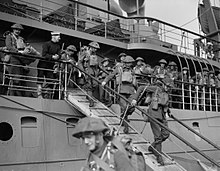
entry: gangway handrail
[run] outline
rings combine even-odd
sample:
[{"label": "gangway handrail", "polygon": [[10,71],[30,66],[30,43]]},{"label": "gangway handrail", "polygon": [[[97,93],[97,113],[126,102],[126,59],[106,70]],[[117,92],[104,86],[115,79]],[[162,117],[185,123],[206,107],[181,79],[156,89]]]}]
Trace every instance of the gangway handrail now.
[{"label": "gangway handrail", "polygon": [[220,147],[219,146],[208,139],[201,134],[191,128],[187,125],[185,124],[181,121],[171,114],[170,113],[170,118],[174,119],[175,121],[182,125],[189,130],[204,140],[217,149],[220,150]]},{"label": "gangway handrail", "polygon": [[[202,156],[215,165],[220,168],[220,164],[219,163],[208,156],[199,149],[189,142],[183,138],[166,126],[165,126],[160,122],[156,119],[154,118],[150,115],[144,110],[137,106],[134,107],[143,113],[147,116],[152,120],[162,127],[168,131],[177,138],[188,146],[190,147]],[[85,74],[94,80],[99,84],[101,84],[101,82],[97,79],[91,75],[87,73],[82,69],[74,64],[71,63],[73,67],[77,68],[77,69]],[[104,87],[111,91],[115,94],[117,95],[124,100],[129,104],[131,103],[127,100],[127,99],[111,88],[105,85]]]}]

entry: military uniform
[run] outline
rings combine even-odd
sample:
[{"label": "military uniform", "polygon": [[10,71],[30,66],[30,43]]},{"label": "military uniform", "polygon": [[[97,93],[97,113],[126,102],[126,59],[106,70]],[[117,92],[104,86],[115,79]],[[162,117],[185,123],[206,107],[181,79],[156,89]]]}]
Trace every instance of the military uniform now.
[{"label": "military uniform", "polygon": [[136,65],[133,69],[135,74],[136,80],[138,85],[137,86],[144,85],[148,82],[150,82],[147,80],[149,79],[140,75],[145,74],[143,73],[147,71],[145,70],[146,64],[144,63],[144,59],[142,57],[138,57],[136,60],[137,64]]},{"label": "military uniform", "polygon": [[[100,82],[104,81],[104,80],[112,71],[111,67],[109,67],[109,58],[104,58],[101,62],[100,70],[99,81],[102,81]],[[111,101],[110,103],[111,100],[109,95],[108,92],[106,92],[104,88],[102,88],[104,87],[100,85],[99,89],[100,97],[100,101],[106,104],[107,105],[111,105]]]},{"label": "military uniform", "polygon": [[[132,97],[133,100],[138,101],[141,99],[145,99],[145,105],[149,105],[148,114],[157,120],[165,126],[167,126],[167,121],[165,117],[165,109],[167,109],[168,104],[165,106],[158,104],[159,103],[153,100],[155,95],[155,92],[160,93],[163,91],[164,91],[162,87],[157,85],[151,85],[149,86],[143,86],[139,87],[137,91]],[[169,137],[170,133],[165,129],[151,119],[149,118],[150,125],[154,136],[154,141],[149,149],[149,151],[152,151],[155,155],[157,157],[157,161],[163,165],[164,164],[162,158],[160,154],[162,149],[162,142],[166,140]],[[154,147],[156,150],[156,151],[153,149]]]},{"label": "military uniform", "polygon": [[[75,53],[77,50],[75,46],[74,45],[70,45],[62,52],[61,53],[61,60],[64,61],[68,62],[67,64],[66,62],[67,68],[67,72],[68,72],[67,76],[68,82],[68,87],[74,87],[74,84],[68,79],[72,79],[75,83],[77,79],[76,76],[77,76],[76,73],[77,72],[75,68],[71,65],[76,65],[76,60],[77,62],[76,58]],[[58,65],[55,67],[54,68],[58,67],[56,68],[58,69],[55,69],[54,73],[58,73],[59,70],[63,71],[65,70],[65,66],[64,63],[60,63],[60,67],[58,61],[55,65]],[[65,77],[63,73],[62,79],[64,80]]]},{"label": "military uniform", "polygon": [[[23,29],[22,25],[18,24],[14,24],[10,27],[14,30],[13,31],[12,33],[8,32],[9,33],[4,36],[6,36],[5,40],[5,44],[7,48],[10,52],[18,52],[25,49],[25,45],[24,40],[21,36],[19,36],[20,33]],[[25,71],[23,67],[21,66],[25,66],[24,62],[23,64],[24,58],[22,58],[17,55],[11,55],[10,60],[10,64],[12,64],[12,66],[9,66],[9,74],[20,75],[24,75],[25,73]],[[18,86],[24,86],[22,81],[20,81],[21,77],[17,76],[15,77],[18,78],[13,80],[13,85]],[[23,95],[23,92],[17,90],[15,91],[10,91],[10,95],[14,95],[21,96]],[[15,30],[19,30],[20,32],[15,34],[14,31]],[[15,65],[21,65],[19,66],[13,66]]]},{"label": "military uniform", "polygon": [[[112,148],[111,143],[112,142],[107,139],[109,138],[105,138],[109,129],[108,127],[101,119],[97,118],[90,117],[86,117],[86,118],[81,119],[74,129],[73,136],[77,138],[85,137],[83,136],[86,135],[97,135],[97,133],[102,133],[103,137],[104,140],[102,144],[93,150],[90,151],[88,157],[86,164],[81,170],[84,171],[101,171],[108,170],[105,168],[109,168],[112,169],[116,171],[134,171],[134,169],[132,165],[125,154],[119,150],[115,148]],[[101,141],[95,141],[98,143]],[[103,165],[104,162],[104,167]]]},{"label": "military uniform", "polygon": [[167,74],[174,82],[174,86],[171,90],[170,101],[170,107],[178,108],[178,104],[181,100],[180,94],[181,96],[181,91],[178,90],[178,87],[176,81],[178,78],[179,72],[178,74],[177,65],[175,62],[171,61],[170,63],[169,61],[168,67]]},{"label": "military uniform", "polygon": [[167,73],[167,69],[165,67],[166,63],[167,64],[166,60],[162,59],[159,61],[160,66],[156,66],[153,73],[156,77],[157,78],[164,78]]},{"label": "military uniform", "polygon": [[[131,101],[131,94],[132,96],[135,92],[136,80],[132,66],[127,66],[126,63],[130,63],[134,62],[134,59],[130,56],[126,56],[125,60],[124,61],[125,65],[122,66],[124,67],[117,67],[108,77],[107,76],[103,82],[106,83],[111,80],[115,75],[116,77],[116,82],[118,90],[119,95],[120,94],[130,101]],[[128,122],[127,116],[132,114],[135,109],[133,107],[129,106],[127,102],[122,98],[119,98],[119,103],[121,107],[121,114],[125,116],[125,120],[127,120]],[[125,127],[125,132],[129,131],[127,130],[128,128],[125,122],[124,121]],[[128,111],[125,113],[126,109]]]},{"label": "military uniform", "polygon": [[[95,51],[100,48],[99,44],[96,42],[91,42],[89,45],[91,49],[89,50],[91,50],[84,58],[80,58],[79,65],[80,68],[85,70],[84,71],[88,74],[86,76],[85,74],[83,89],[85,89],[86,90],[88,94],[87,98],[88,98],[90,103],[89,106],[92,107],[94,106],[94,102],[92,98],[90,97],[94,96],[94,97],[99,99],[100,95],[99,94],[99,86],[98,82],[93,79],[88,75],[90,75],[96,78],[97,79],[99,79],[100,72],[100,68],[98,64],[98,58],[95,52]],[[84,68],[82,65],[82,60],[84,60],[86,59],[89,63],[88,67]],[[96,50],[92,50],[95,49],[97,49]]]}]

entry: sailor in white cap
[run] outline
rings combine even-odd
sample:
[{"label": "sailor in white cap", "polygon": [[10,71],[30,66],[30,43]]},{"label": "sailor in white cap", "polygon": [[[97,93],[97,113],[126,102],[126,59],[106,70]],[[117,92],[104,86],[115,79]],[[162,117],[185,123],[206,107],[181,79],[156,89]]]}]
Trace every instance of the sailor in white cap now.
[{"label": "sailor in white cap", "polygon": [[[37,67],[41,69],[38,69],[38,96],[41,97],[41,89],[44,79],[42,78],[54,79],[53,69],[56,59],[57,61],[60,57],[61,47],[59,43],[60,39],[60,32],[51,32],[51,40],[47,42],[44,43],[42,47],[42,57],[49,61],[41,60],[40,59]],[[53,87],[53,85],[49,85],[51,86],[52,89]],[[46,80],[46,81],[50,82],[52,81]],[[47,69],[46,70],[42,70],[42,67],[43,69]]]}]

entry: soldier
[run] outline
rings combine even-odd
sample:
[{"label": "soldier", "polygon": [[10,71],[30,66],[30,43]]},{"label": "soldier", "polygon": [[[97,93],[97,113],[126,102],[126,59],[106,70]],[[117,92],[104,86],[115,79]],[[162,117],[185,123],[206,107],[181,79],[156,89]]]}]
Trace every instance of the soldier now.
[{"label": "soldier", "polygon": [[217,95],[217,101],[218,111],[220,111],[220,70],[217,70],[216,73],[217,77],[216,75],[216,81]]},{"label": "soldier", "polygon": [[189,69],[188,67],[183,67],[182,70],[182,80],[181,80],[183,83],[184,101],[184,103],[185,109],[189,109],[190,103],[190,90],[189,92],[190,84],[189,85],[190,80]]},{"label": "soldier", "polygon": [[174,61],[170,61],[168,65],[167,75],[174,81],[174,86],[171,90],[170,101],[170,107],[178,108],[178,104],[181,100],[179,99],[181,98],[180,95],[181,94],[178,89],[178,87],[176,81],[178,78],[179,73],[178,72],[177,65]]},{"label": "soldier", "polygon": [[[77,50],[75,46],[74,45],[70,45],[66,48],[67,49],[63,51],[61,55],[61,60],[64,61],[68,62],[67,65],[67,69],[68,75],[67,73],[68,85],[68,86],[73,87],[73,85],[69,85],[70,84],[72,83],[70,81],[69,83],[69,79],[71,79],[71,77],[74,82],[76,81],[76,71],[75,73],[76,69],[72,66],[73,65],[71,64],[76,65],[76,60],[77,62],[75,52],[77,52]],[[54,65],[57,65],[57,72],[56,70],[56,66],[55,69],[54,73],[58,72],[59,70],[64,71],[65,67],[64,63],[61,63],[59,68],[59,63],[58,63]],[[64,77],[63,78],[64,80]]]},{"label": "soldier", "polygon": [[[202,110],[206,109],[204,110],[208,110],[209,106],[208,96],[209,90],[207,86],[208,84],[208,72],[209,72],[208,68],[204,67],[206,68],[203,68],[203,73],[200,81],[200,85],[203,85],[201,86],[200,86],[200,90],[199,90],[201,93],[201,101],[200,103],[202,107],[201,108]],[[205,104],[205,109],[204,107]]]},{"label": "soldier", "polygon": [[141,57],[137,57],[136,62],[136,67],[135,65],[134,70],[138,86],[146,83],[146,81],[144,77],[142,76],[140,75],[142,75],[146,65],[144,62],[144,59]]},{"label": "soldier", "polygon": [[[53,87],[53,85],[51,79],[54,79],[54,74],[52,70],[54,69],[55,60],[58,60],[60,57],[61,47],[59,43],[60,39],[60,33],[58,32],[51,32],[51,40],[47,42],[44,43],[42,47],[42,57],[46,58],[45,59],[45,60],[39,60],[37,67],[38,67],[38,82],[37,87],[38,85],[38,91],[37,93],[39,98],[42,98],[41,89],[42,91],[42,85],[44,81],[44,77],[46,78],[46,82],[50,89],[54,88]],[[45,61],[46,59],[48,61]]]},{"label": "soldier", "polygon": [[155,68],[153,74],[158,78],[164,78],[167,73],[167,69],[165,67],[167,63],[168,62],[164,59],[161,59],[159,62],[160,66],[156,67]]},{"label": "soldier", "polygon": [[80,170],[85,171],[97,171],[112,170],[110,169],[117,171],[134,171],[134,169],[128,158],[125,153],[121,152],[120,150],[115,148],[113,149],[111,145],[111,141],[109,141],[108,135],[109,129],[108,127],[101,119],[97,118],[90,117],[86,117],[86,118],[81,119],[79,123],[76,126],[73,133],[73,136],[77,138],[82,138],[82,139],[89,151],[89,153],[86,165]]},{"label": "soldier", "polygon": [[118,56],[118,60],[117,58],[116,63],[114,67],[112,68],[114,69],[118,67],[122,67],[123,66],[123,62],[127,55],[124,53],[120,53]]},{"label": "soldier", "polygon": [[[124,60],[124,64],[122,67],[118,67],[108,76],[105,79],[102,83],[102,86],[105,86],[107,82],[111,80],[114,76],[118,75],[118,79],[116,84],[118,85],[118,90],[119,94],[125,97],[126,99],[131,100],[130,97],[134,94],[136,85],[136,80],[133,69],[132,68],[133,62],[135,62],[133,58],[130,56],[126,56],[126,57]],[[124,130],[125,133],[128,133],[128,127],[127,122],[129,122],[128,118],[128,114],[129,115],[133,114],[134,108],[128,105],[126,101],[122,98],[119,98],[119,103],[121,107],[121,117],[125,119],[126,122],[122,122],[125,127]]]},{"label": "soldier", "polygon": [[100,48],[99,44],[96,42],[91,42],[89,45],[89,49],[87,52],[86,56],[83,58],[80,58],[79,65],[80,68],[83,69],[81,61],[85,59],[84,58],[87,58],[89,63],[89,66],[84,70],[88,75],[85,75],[85,84],[83,85],[83,89],[85,89],[87,91],[88,95],[87,97],[89,101],[89,107],[93,107],[94,106],[94,102],[92,98],[91,97],[93,96],[99,99],[99,87],[98,82],[93,79],[89,76],[90,75],[98,79],[98,78],[100,74],[100,69],[98,63],[98,58],[96,54],[96,50]]},{"label": "soldier", "polygon": [[[104,81],[104,80],[108,74],[109,72],[109,75],[111,71],[112,73],[112,70],[110,66],[109,65],[109,58],[105,58],[101,61],[101,65],[100,67],[101,69],[99,77],[99,81],[102,81],[100,82]],[[106,104],[106,105],[110,105],[111,104],[110,101],[110,97],[108,93],[104,90],[103,86],[100,85],[99,94],[100,92],[100,101]]]},{"label": "soldier", "polygon": [[[4,34],[5,38],[5,43],[8,51],[9,50],[11,52],[23,52],[24,48],[25,50],[25,45],[23,37],[20,36],[21,31],[24,30],[23,26],[19,24],[15,23],[17,24],[13,24],[11,27],[13,31],[11,32],[10,33],[9,31]],[[26,68],[22,67],[26,65],[23,62],[24,58],[22,58],[17,55],[11,55],[10,60],[10,64],[12,64],[12,66],[9,66],[9,74],[18,75],[24,75],[25,73],[25,69]],[[15,76],[18,78],[13,80],[13,85],[16,86],[24,86],[22,85],[23,83],[19,80],[23,77]],[[24,92],[16,90],[18,91],[10,91],[10,95],[21,96],[23,96],[23,93]],[[17,65],[19,66],[14,66]]]},{"label": "soldier", "polygon": [[208,84],[209,88],[208,86],[209,90],[208,92],[209,98],[207,99],[211,99],[211,103],[212,111],[215,111],[216,110],[215,105],[216,107],[216,94],[215,96],[216,92],[215,93],[216,85],[216,79],[214,74],[216,73],[213,71],[209,71],[208,76]]},{"label": "soldier", "polygon": [[[136,93],[132,96],[132,101],[131,103],[134,107],[141,100],[143,101],[141,105],[145,105],[149,107],[148,110],[148,114],[155,119],[165,126],[168,126],[165,114],[169,112],[170,112],[168,108],[168,94],[165,92],[164,85],[161,81],[157,80],[155,84],[148,86],[143,86],[139,87]],[[156,157],[158,162],[162,165],[164,165],[164,163],[161,154],[162,146],[162,142],[166,140],[169,137],[170,133],[165,129],[151,119],[149,118],[150,125],[154,136],[154,141],[149,148],[149,151],[153,152]],[[167,98],[158,98],[162,95]]]},{"label": "soldier", "polygon": [[[76,64],[76,60],[77,62],[75,54],[77,51],[76,47],[74,45],[70,45],[65,49],[67,50],[63,50],[61,53],[61,57],[60,59],[67,62],[72,63],[70,64],[69,64],[67,68],[69,68],[66,70],[70,71],[72,69],[72,65],[71,64],[77,65]],[[62,70],[64,69],[64,65],[62,64],[61,63],[60,69]]]},{"label": "soldier", "polygon": [[[94,62],[94,61],[98,62],[98,58],[97,60],[98,57],[96,53],[99,48],[100,50],[100,46],[99,43],[98,43],[94,41],[95,42],[90,42],[88,46],[89,47],[85,46],[81,49],[83,49],[79,54],[79,59],[81,62],[84,58],[88,58],[90,62]],[[92,65],[94,65],[93,63]]]}]

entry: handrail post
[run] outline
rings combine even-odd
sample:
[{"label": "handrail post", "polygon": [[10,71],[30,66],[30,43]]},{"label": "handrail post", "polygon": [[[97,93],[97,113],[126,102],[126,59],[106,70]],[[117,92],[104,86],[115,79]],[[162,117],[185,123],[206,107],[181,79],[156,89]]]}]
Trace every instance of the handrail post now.
[{"label": "handrail post", "polygon": [[[75,28],[73,29],[77,30],[78,18],[78,10],[77,5],[79,4],[76,3],[74,4],[75,10],[74,22],[75,20],[74,25]],[[77,1],[79,0],[74,0]]]},{"label": "handrail post", "polygon": [[66,101],[67,97],[67,81],[68,77],[67,79],[68,75],[68,70],[67,72],[68,67],[68,63],[63,63],[65,64],[64,77],[64,98]]},{"label": "handrail post", "polygon": [[105,21],[104,23],[105,27],[104,32],[106,33],[104,34],[105,36],[103,37],[107,38],[107,22]]},{"label": "handrail post", "polygon": [[41,7],[40,10],[40,22],[44,21],[43,20],[43,0],[41,0],[40,7]]}]

